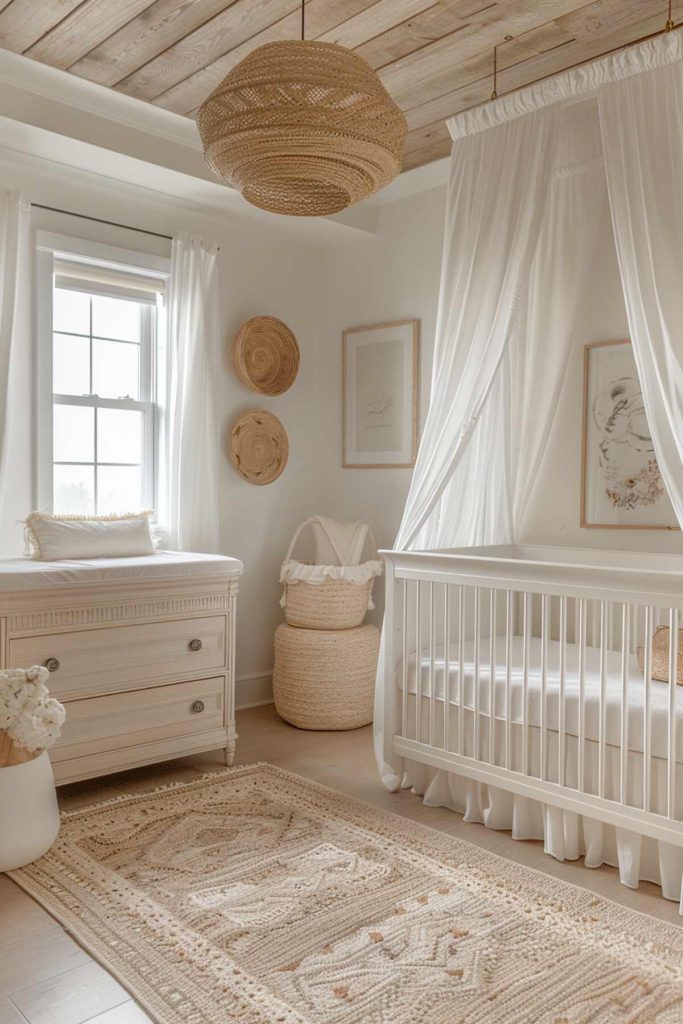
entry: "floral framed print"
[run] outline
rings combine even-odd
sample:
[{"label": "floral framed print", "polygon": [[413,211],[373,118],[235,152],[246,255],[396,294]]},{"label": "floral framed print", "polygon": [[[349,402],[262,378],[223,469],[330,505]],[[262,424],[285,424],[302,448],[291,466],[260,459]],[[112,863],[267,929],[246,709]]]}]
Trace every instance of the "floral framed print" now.
[{"label": "floral framed print", "polygon": [[628,340],[589,343],[584,350],[583,424],[581,499],[581,526],[590,528],[645,529],[678,529],[676,517],[657,463],[631,344]]},{"label": "floral framed print", "polygon": [[351,328],[343,331],[342,346],[342,467],[347,468],[364,468],[414,467],[417,449],[418,409],[419,320],[411,319],[375,325]]}]

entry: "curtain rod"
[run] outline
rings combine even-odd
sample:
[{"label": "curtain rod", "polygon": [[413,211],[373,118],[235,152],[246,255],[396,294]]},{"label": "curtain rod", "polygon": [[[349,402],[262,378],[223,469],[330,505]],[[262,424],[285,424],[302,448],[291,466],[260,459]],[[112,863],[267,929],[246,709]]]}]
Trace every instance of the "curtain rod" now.
[{"label": "curtain rod", "polygon": [[165,234],[104,219],[78,213],[38,203],[30,203],[31,206],[44,210],[58,213],[83,219],[87,219],[91,221],[106,225],[125,229],[168,240],[173,241],[173,237]]},{"label": "curtain rod", "polygon": [[[563,68],[558,71],[551,72],[502,93],[498,93],[490,100],[481,102],[461,110],[451,116],[456,117],[460,114],[486,106],[497,98],[520,92],[531,86],[564,73],[612,54],[658,37],[668,32],[677,30],[683,26],[683,21],[676,24],[667,21],[666,27],[639,37],[630,41],[611,48],[597,55],[578,61]],[[497,48],[504,44],[499,44],[494,49],[494,53]],[[502,71],[497,71],[499,77]],[[516,39],[505,40],[511,42]],[[509,69],[502,69],[503,73]]]}]

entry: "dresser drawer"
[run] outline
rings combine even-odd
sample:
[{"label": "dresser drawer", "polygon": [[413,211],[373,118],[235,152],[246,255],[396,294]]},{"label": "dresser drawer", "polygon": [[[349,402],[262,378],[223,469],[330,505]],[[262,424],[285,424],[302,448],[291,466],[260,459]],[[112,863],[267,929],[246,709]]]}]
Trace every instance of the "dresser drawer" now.
[{"label": "dresser drawer", "polygon": [[207,617],[112,627],[14,639],[9,642],[9,663],[11,667],[29,667],[35,664],[46,664],[51,669],[50,690],[60,701],[104,693],[111,693],[153,684],[165,678],[182,678],[192,674],[222,670],[226,664],[226,616]]},{"label": "dresser drawer", "polygon": [[53,765],[71,759],[151,743],[174,737],[188,736],[221,729],[224,724],[224,677],[218,677],[66,702],[67,717],[59,740],[49,753]]}]

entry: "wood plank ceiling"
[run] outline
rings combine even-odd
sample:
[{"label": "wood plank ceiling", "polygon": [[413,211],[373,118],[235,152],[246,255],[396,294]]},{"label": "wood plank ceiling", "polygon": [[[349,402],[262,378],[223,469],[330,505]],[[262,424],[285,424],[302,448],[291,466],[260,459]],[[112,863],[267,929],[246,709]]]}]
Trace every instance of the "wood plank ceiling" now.
[{"label": "wood plank ceiling", "polygon": [[[355,50],[373,66],[408,118],[409,132],[404,151],[404,170],[444,157],[450,148],[445,119],[458,111],[489,100],[492,90],[493,46],[498,46],[498,95],[664,28],[669,0],[306,0],[306,37],[339,43]],[[189,117],[232,67],[254,48],[269,41],[300,37],[301,0],[0,0],[0,46],[28,57]],[[683,19],[683,0],[674,0],[671,13],[676,24]]]}]

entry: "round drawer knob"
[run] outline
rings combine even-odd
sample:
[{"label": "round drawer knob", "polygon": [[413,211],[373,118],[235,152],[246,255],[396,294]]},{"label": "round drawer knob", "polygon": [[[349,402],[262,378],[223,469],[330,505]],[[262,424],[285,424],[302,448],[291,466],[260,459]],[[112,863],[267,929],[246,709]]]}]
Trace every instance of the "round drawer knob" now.
[{"label": "round drawer knob", "polygon": [[44,666],[51,674],[59,670],[60,666],[60,663],[58,659],[53,657],[50,657],[45,661]]},{"label": "round drawer knob", "polygon": [[191,707],[191,711],[197,714],[203,712],[205,708],[205,703],[201,700],[197,700],[192,703]]},{"label": "round drawer knob", "polygon": [[201,650],[202,646],[202,641],[199,639],[193,639],[189,642],[188,647],[190,651],[195,652]]}]

